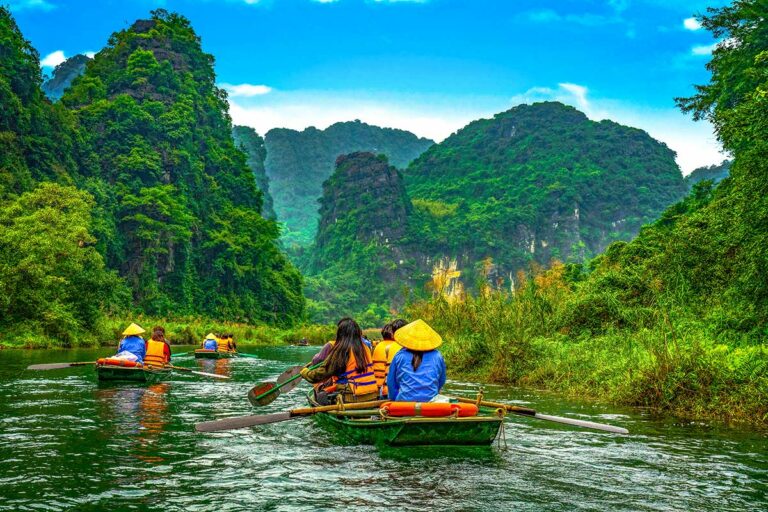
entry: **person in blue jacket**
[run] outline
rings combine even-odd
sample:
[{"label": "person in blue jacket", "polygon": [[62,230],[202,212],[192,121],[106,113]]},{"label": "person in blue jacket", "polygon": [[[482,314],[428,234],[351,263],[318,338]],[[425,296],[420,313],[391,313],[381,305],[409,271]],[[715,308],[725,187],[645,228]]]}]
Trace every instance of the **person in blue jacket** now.
[{"label": "person in blue jacket", "polygon": [[403,347],[393,358],[387,377],[387,384],[389,395],[389,399],[397,401],[429,402],[437,396],[446,381],[446,366],[442,355],[437,349],[442,343],[442,338],[423,320],[419,319],[397,330],[394,337],[396,342]]},{"label": "person in blue jacket", "polygon": [[215,351],[218,347],[218,343],[216,337],[213,333],[209,333],[204,340],[203,345],[203,349],[207,350],[211,350]]},{"label": "person in blue jacket", "polygon": [[139,335],[145,332],[144,329],[135,323],[131,323],[123,333],[124,338],[120,341],[117,352],[117,357],[119,357],[121,353],[126,352],[134,355],[138,363],[143,363],[146,353],[146,341]]}]

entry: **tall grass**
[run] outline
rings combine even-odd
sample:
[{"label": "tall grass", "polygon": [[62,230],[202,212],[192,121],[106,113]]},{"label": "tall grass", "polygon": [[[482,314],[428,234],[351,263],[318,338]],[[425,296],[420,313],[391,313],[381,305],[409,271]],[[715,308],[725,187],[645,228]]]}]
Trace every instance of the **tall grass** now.
[{"label": "tall grass", "polygon": [[[518,276],[519,285],[514,292],[485,288],[476,297],[468,296],[461,301],[448,301],[438,293],[432,300],[409,305],[408,317],[425,319],[447,339],[442,349],[451,372],[497,382],[551,389],[571,395],[589,396],[624,404],[642,406],[691,418],[720,418],[768,424],[768,346],[723,339],[687,313],[662,306],[670,303],[661,291],[652,302],[631,307],[621,298],[609,295],[593,296],[566,283],[565,266],[555,263],[550,271],[535,270]],[[591,323],[583,315],[601,315],[611,321]]]}]

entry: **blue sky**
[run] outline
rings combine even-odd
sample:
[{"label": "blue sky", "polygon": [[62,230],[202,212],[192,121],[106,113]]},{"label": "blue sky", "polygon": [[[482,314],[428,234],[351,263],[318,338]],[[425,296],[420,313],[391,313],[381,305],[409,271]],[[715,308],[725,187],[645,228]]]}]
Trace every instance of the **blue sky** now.
[{"label": "blue sky", "polygon": [[65,56],[100,50],[110,35],[159,6],[188,16],[208,52],[214,55],[219,83],[230,91],[231,114],[236,122],[253,126],[262,133],[273,127],[324,127],[336,121],[358,119],[375,124],[401,128],[439,140],[476,118],[490,116],[522,102],[555,99],[574,105],[594,119],[608,118],[645,129],[678,152],[678,162],[686,173],[697,166],[717,163],[723,158],[707,123],[695,123],[675,109],[673,97],[691,94],[693,84],[707,82],[706,64],[715,40],[690,17],[710,6],[724,5],[723,0],[565,0],[138,0],[132,1],[10,0],[11,9],[25,35],[39,51],[47,72]]}]

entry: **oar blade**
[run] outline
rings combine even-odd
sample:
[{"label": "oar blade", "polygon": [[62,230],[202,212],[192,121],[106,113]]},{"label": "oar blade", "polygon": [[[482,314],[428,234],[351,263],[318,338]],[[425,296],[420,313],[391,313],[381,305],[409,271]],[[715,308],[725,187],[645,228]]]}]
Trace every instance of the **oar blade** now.
[{"label": "oar blade", "polygon": [[[280,385],[298,375],[299,375],[304,366],[298,365],[287,370],[277,378],[277,384]],[[297,387],[302,381],[301,379],[295,379],[281,387],[281,392],[285,393],[290,391]]]},{"label": "oar blade", "polygon": [[253,387],[248,393],[248,401],[254,406],[264,406],[273,402],[280,394],[280,389],[276,387],[275,383],[267,382]]},{"label": "oar blade", "polygon": [[610,425],[575,419],[548,415],[536,413],[534,417],[538,419],[576,426],[586,428],[620,434],[628,434],[629,432],[627,429]]},{"label": "oar blade", "polygon": [[28,366],[26,370],[49,370],[62,369],[77,366],[81,366],[85,365],[96,364],[92,362],[80,362],[76,363],[59,363],[37,364]]},{"label": "oar blade", "polygon": [[192,374],[195,374],[207,377],[221,379],[230,379],[230,377],[225,375],[220,375],[206,372],[196,371],[191,371]]},{"label": "oar blade", "polygon": [[236,417],[213,421],[204,422],[196,424],[195,427],[198,432],[213,432],[246,428],[259,425],[275,423],[289,420],[293,418],[290,412],[282,412],[265,415],[256,415]]}]

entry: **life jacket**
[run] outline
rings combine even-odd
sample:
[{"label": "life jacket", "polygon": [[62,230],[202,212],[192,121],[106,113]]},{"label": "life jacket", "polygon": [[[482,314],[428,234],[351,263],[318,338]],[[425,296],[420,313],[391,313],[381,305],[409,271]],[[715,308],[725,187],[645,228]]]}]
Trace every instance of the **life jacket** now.
[{"label": "life jacket", "polygon": [[146,355],[144,359],[144,364],[156,367],[163,367],[167,362],[165,354],[165,343],[149,339],[151,340],[147,341],[147,348]]},{"label": "life jacket", "polygon": [[380,395],[384,397],[388,395],[388,388],[386,382],[387,377],[391,363],[395,355],[402,347],[393,340],[382,340],[374,351],[373,367],[377,385],[380,389]]},{"label": "life jacket", "polygon": [[346,371],[340,375],[332,378],[333,386],[347,385],[347,391],[355,396],[359,396],[377,393],[378,389],[374,376],[372,358],[370,349],[364,344],[366,357],[366,370],[362,373],[357,371],[357,363],[354,356],[350,350]]},{"label": "life jacket", "polygon": [[230,352],[231,350],[230,344],[227,339],[228,338],[220,338],[218,339],[217,340],[217,350],[220,352]]},{"label": "life jacket", "polygon": [[118,352],[126,351],[135,355],[138,362],[143,363],[146,352],[146,343],[144,339],[136,335],[128,335],[119,344]]},{"label": "life jacket", "polygon": [[203,348],[207,350],[217,350],[218,345],[215,339],[208,338],[204,340]]}]

